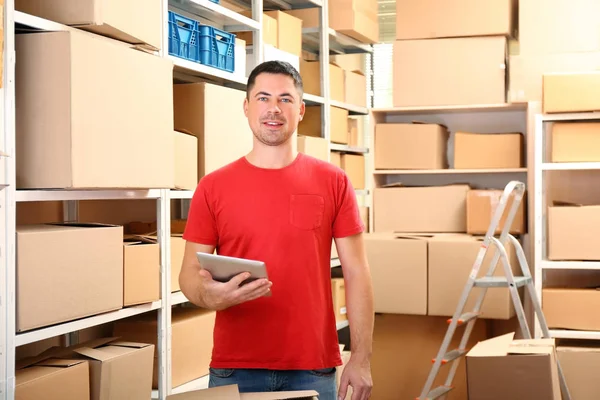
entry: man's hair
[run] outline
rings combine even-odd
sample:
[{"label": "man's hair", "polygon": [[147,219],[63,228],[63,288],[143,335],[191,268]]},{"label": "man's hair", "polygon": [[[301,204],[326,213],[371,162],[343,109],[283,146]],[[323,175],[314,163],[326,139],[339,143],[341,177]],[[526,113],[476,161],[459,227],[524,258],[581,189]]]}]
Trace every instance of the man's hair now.
[{"label": "man's hair", "polygon": [[248,78],[246,94],[248,99],[251,91],[253,89],[256,79],[259,75],[264,73],[269,74],[279,74],[288,76],[292,78],[295,86],[299,93],[301,99],[303,95],[303,84],[302,79],[298,71],[290,63],[283,61],[268,61],[262,63],[255,67]]}]

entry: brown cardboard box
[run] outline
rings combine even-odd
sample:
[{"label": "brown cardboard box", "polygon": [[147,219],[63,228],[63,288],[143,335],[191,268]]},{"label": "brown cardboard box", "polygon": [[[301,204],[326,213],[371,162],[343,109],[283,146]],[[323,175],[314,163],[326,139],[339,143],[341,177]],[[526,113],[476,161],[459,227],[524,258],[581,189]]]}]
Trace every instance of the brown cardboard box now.
[{"label": "brown cardboard box", "polygon": [[600,91],[600,71],[586,72],[579,73],[575,72],[567,73],[547,73],[543,75],[543,95],[542,104],[544,113],[548,113],[597,111],[600,110],[600,96],[597,95]]},{"label": "brown cardboard box", "polygon": [[523,136],[519,133],[480,134],[476,133],[456,132],[454,138],[454,169],[488,169],[519,168],[523,166],[524,151],[523,148]]},{"label": "brown cardboard box", "polygon": [[[284,12],[295,17],[300,19],[302,22],[302,28],[318,28],[320,25],[320,7],[312,7],[308,8],[305,8],[289,10],[285,10]],[[329,19],[331,22],[331,15]]]},{"label": "brown cardboard box", "polygon": [[463,38],[395,41],[394,46],[393,103],[395,107],[489,104],[500,104],[506,101],[506,69],[507,45],[505,37],[477,37],[475,38]]},{"label": "brown cardboard box", "polygon": [[153,49],[157,50],[161,48],[162,5],[160,0],[129,0],[125,2],[118,0],[78,0],[75,8],[72,0],[15,0],[15,6],[16,10],[68,25],[72,25],[91,32],[133,44],[148,44]]},{"label": "brown cardboard box", "polygon": [[330,154],[330,162],[340,168],[342,168],[341,159],[341,153],[336,151],[331,151]]},{"label": "brown cardboard box", "polygon": [[174,169],[175,173],[174,184],[174,189],[189,190],[195,190],[198,183],[198,138],[190,134],[182,132],[174,131],[174,158],[175,164]]},{"label": "brown cardboard box", "polygon": [[383,123],[375,126],[375,150],[374,159],[375,169],[443,169],[448,168],[447,151],[447,145],[449,133],[446,127],[441,125],[416,123],[410,124]]},{"label": "brown cardboard box", "polygon": [[18,188],[169,188],[173,186],[173,117],[170,111],[172,107],[172,63],[166,59],[118,45],[108,39],[75,31],[64,31],[16,35],[17,58],[16,109]]},{"label": "brown cardboard box", "polygon": [[277,22],[277,47],[281,50],[300,57],[302,52],[302,20],[287,13],[278,10],[276,11],[271,11],[265,12],[266,15],[274,18]]},{"label": "brown cardboard box", "polygon": [[[272,16],[268,15],[267,13],[263,13],[262,34],[263,44],[267,45],[278,46],[278,20]],[[236,37],[240,39],[245,41],[247,46],[253,45],[253,31],[247,31],[245,32],[236,32]],[[252,18],[252,11],[250,10],[239,11],[240,14],[249,18]]]},{"label": "brown cardboard box", "polygon": [[348,119],[348,145],[352,147],[363,147],[365,135],[364,134],[364,120],[362,117],[350,116]]},{"label": "brown cardboard box", "polygon": [[[330,107],[330,141],[335,143],[348,144],[348,110],[336,107]],[[316,137],[324,137],[322,130],[322,106],[307,106],[305,109],[305,114],[303,120],[299,123],[298,130],[298,135]]]},{"label": "brown cardboard box", "polygon": [[[455,311],[483,242],[483,238],[464,235],[439,235],[429,239],[428,256],[428,315],[443,316],[452,316]],[[482,318],[493,319],[511,319],[515,314],[513,303],[508,289],[497,288],[487,291],[485,300],[482,306]],[[507,251],[511,268],[514,275],[521,275],[519,266],[514,247],[507,244]],[[479,277],[484,276],[489,268],[495,252],[495,246],[490,246],[480,269]],[[465,310],[472,310],[481,289],[474,288],[465,307]],[[505,276],[503,262],[499,259],[494,276]]]},{"label": "brown cardboard box", "polygon": [[42,399],[47,400],[90,400],[90,386],[89,365],[87,361],[81,360],[71,360],[50,358],[41,360],[36,357],[17,364],[15,374],[15,399],[24,400]]},{"label": "brown cardboard box", "polygon": [[600,123],[590,122],[555,122],[551,128],[551,162],[600,162]]},{"label": "brown cardboard box", "polygon": [[369,207],[363,206],[359,206],[359,210],[360,216],[362,221],[365,226],[365,231],[363,232],[369,232]]},{"label": "brown cardboard box", "polygon": [[[212,356],[213,340],[213,334],[216,312],[193,308],[173,308],[172,315],[172,337],[171,341],[172,367],[172,386],[176,387],[208,374],[210,360]],[[157,317],[155,313],[151,313],[116,322],[113,334],[125,340],[147,342],[157,346]],[[153,388],[156,389],[158,384],[158,354],[155,350]]]},{"label": "brown cardboard box", "polygon": [[374,189],[373,205],[374,209],[374,232],[436,232],[440,233],[453,232],[466,232],[466,196],[470,186],[464,184],[457,185],[422,187],[387,187]]},{"label": "brown cardboard box", "polygon": [[542,291],[542,308],[549,328],[596,331],[600,330],[600,316],[597,311],[600,306],[600,291],[596,288],[544,288]]},{"label": "brown cardboard box", "polygon": [[367,75],[366,63],[367,63],[366,57],[366,53],[353,53],[349,54],[338,54],[330,55],[329,59],[331,63],[333,63],[339,66],[346,71],[351,71],[360,72],[364,75]]},{"label": "brown cardboard box", "polygon": [[[503,194],[503,190],[470,190],[467,194],[467,233],[474,234],[485,235],[498,206],[500,199]],[[525,208],[526,198],[524,197],[521,202],[515,216],[511,227],[509,233],[516,235],[524,234],[526,230]],[[504,213],[494,234],[500,234],[506,222],[507,217],[513,203],[514,197],[514,193],[510,196],[506,205]]]},{"label": "brown cardboard box", "polygon": [[406,0],[396,3],[396,40],[419,39],[429,39],[453,37],[492,36],[511,36],[516,37],[517,17],[517,2],[512,0],[489,0],[484,2],[476,0],[452,0],[440,2],[433,0]]},{"label": "brown cardboard box", "polygon": [[335,317],[338,322],[347,320],[346,297],[345,283],[343,278],[332,278],[331,281],[332,293],[332,297],[334,308]]},{"label": "brown cardboard box", "polygon": [[[432,367],[432,359],[436,357],[448,328],[447,318],[409,315],[377,314],[375,318],[375,322],[373,338],[373,353],[371,363],[373,384],[372,399],[399,400],[414,399],[420,395]],[[453,383],[453,389],[447,396],[447,400],[467,400],[467,387],[465,362],[461,359]],[[479,341],[487,339],[486,321],[477,321],[466,347],[469,348]],[[448,365],[441,370],[434,383],[434,387],[442,385],[446,379]],[[452,340],[449,349],[458,349],[462,331],[457,331]]]},{"label": "brown cardboard box", "polygon": [[328,157],[329,149],[328,144],[326,139],[322,138],[313,137],[305,136],[297,136],[297,147],[298,151],[324,161],[328,161]]},{"label": "brown cardboard box", "polygon": [[409,236],[404,236],[397,234],[388,234],[377,233],[365,235],[365,244],[367,257],[371,272],[373,284],[375,313],[427,315],[427,273],[428,267],[427,244],[427,237]]},{"label": "brown cardboard box", "polygon": [[[190,84],[173,84],[175,129],[188,131],[198,138],[198,179],[215,170],[242,157],[252,149],[253,136],[243,111],[243,104],[245,97],[245,92],[217,85],[206,83],[194,83]],[[224,103],[233,108],[223,108]]]},{"label": "brown cardboard box", "polygon": [[239,393],[238,385],[230,385],[180,393],[167,396],[167,400],[290,400],[294,399],[303,400],[318,400],[318,392],[313,390],[295,391],[269,392],[261,392]]},{"label": "brown cardboard box", "polygon": [[[304,90],[305,93],[319,96],[323,96],[321,85],[320,61],[307,61],[301,58],[300,63],[300,74],[303,80]],[[344,70],[338,66],[330,63],[329,65],[330,85],[330,99],[333,100],[343,102],[345,101],[345,85]]]},{"label": "brown cardboard box", "polygon": [[344,71],[345,95],[345,103],[356,106],[367,107],[367,84],[366,77],[361,71]]},{"label": "brown cardboard box", "polygon": [[365,189],[365,164],[364,155],[360,154],[341,154],[341,167],[346,173],[352,185],[355,190],[360,190]]},{"label": "brown cardboard box", "polygon": [[467,354],[466,358],[468,389],[468,398],[477,399],[501,400],[514,399],[526,399],[533,398],[537,399],[562,400],[558,375],[557,359],[554,339],[513,340],[514,332],[478,343]]},{"label": "brown cardboard box", "polygon": [[360,42],[371,44],[379,42],[379,24],[377,16],[378,9],[377,0],[329,0],[329,27],[334,30],[355,39]]},{"label": "brown cardboard box", "polygon": [[584,341],[583,343],[579,341],[573,341],[571,342],[559,343],[557,350],[558,359],[561,365],[570,394],[573,399],[590,400],[595,400],[600,390],[600,382],[597,378],[596,372],[600,364],[600,349],[597,342]]},{"label": "brown cardboard box", "polygon": [[16,305],[17,331],[20,332],[118,309],[123,306],[123,227],[110,225],[65,223],[63,224],[18,226],[16,231],[17,281]]},{"label": "brown cardboard box", "polygon": [[123,302],[125,306],[147,303],[160,300],[160,254],[158,242],[140,236],[126,238],[124,242],[123,291]]},{"label": "brown cardboard box", "polygon": [[548,260],[580,260],[593,261],[600,260],[600,248],[594,239],[600,235],[600,205],[562,205],[548,207]]}]

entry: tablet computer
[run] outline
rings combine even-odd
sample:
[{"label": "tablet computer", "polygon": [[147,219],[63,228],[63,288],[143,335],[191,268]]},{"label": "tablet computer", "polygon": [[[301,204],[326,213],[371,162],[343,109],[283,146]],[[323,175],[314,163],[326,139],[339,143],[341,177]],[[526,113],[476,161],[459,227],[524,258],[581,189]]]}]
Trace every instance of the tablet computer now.
[{"label": "tablet computer", "polygon": [[261,261],[244,259],[240,258],[197,252],[197,258],[202,268],[210,272],[214,280],[221,282],[226,282],[240,273],[247,272],[251,274],[250,278],[246,279],[240,286],[261,278],[268,279],[266,264]]}]

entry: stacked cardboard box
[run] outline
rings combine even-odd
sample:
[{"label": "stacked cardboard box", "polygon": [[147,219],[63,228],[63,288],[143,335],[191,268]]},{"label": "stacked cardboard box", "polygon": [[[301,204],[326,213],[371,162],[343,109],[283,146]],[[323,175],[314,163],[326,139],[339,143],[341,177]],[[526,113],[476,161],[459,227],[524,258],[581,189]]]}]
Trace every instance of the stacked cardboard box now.
[{"label": "stacked cardboard box", "polygon": [[396,41],[394,45],[394,77],[393,100],[394,106],[429,106],[483,104],[498,104],[506,102],[507,38],[514,35],[516,22],[512,0],[492,0],[483,2],[470,0],[453,0],[441,2],[433,0],[408,0],[396,3]]}]

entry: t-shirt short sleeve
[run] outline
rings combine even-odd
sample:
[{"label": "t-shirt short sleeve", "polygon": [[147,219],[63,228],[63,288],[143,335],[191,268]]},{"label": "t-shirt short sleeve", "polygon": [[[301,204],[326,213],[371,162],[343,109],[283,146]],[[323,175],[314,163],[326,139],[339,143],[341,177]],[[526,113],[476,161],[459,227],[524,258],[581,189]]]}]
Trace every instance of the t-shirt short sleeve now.
[{"label": "t-shirt short sleeve", "polygon": [[186,227],[182,238],[191,242],[208,245],[212,245],[216,246],[218,243],[218,230],[212,200],[209,194],[211,191],[209,187],[210,183],[204,179],[199,182],[191,202]]},{"label": "t-shirt short sleeve", "polygon": [[354,235],[363,232],[365,228],[364,224],[361,218],[356,198],[356,193],[351,183],[346,174],[342,170],[337,177],[336,200],[336,211],[332,230],[334,238],[340,238]]}]

